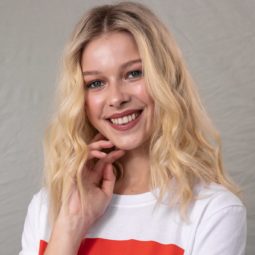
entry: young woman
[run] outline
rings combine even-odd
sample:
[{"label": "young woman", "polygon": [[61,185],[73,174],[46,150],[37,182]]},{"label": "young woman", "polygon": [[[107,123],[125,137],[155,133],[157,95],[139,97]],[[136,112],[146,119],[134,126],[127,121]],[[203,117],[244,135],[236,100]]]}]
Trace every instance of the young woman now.
[{"label": "young woman", "polygon": [[114,5],[105,5],[90,10],[79,22],[66,49],[59,95],[59,110],[46,135],[45,152],[45,186],[31,201],[25,223],[22,240],[22,255],[34,254],[57,255],[87,254],[128,255],[142,254],[201,255],[240,255],[245,253],[246,225],[246,215],[244,206],[237,197],[237,189],[225,175],[222,165],[219,139],[203,108],[178,47],[168,31],[152,12],[142,5],[134,3],[121,3]]}]

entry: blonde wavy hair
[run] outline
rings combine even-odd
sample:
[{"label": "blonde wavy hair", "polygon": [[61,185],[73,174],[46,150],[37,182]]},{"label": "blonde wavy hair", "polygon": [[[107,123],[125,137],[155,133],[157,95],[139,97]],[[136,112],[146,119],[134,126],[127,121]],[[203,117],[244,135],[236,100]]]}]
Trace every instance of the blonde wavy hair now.
[{"label": "blonde wavy hair", "polygon": [[81,18],[75,29],[70,41],[66,48],[63,60],[63,67],[59,82],[58,101],[58,110],[55,117],[47,130],[45,138],[45,184],[49,193],[50,203],[50,217],[53,223],[59,212],[62,202],[67,198],[74,179],[76,180],[81,199],[84,207],[86,195],[82,179],[82,170],[88,154],[88,144],[96,132],[87,119],[85,112],[85,91],[83,87],[83,78],[81,68],[81,55],[88,42],[105,33],[116,31],[125,31],[131,34],[136,41],[143,64],[145,78],[148,91],[155,102],[155,122],[154,131],[149,145],[151,188],[159,187],[161,197],[172,187],[168,184],[171,179],[175,179],[175,193],[180,205],[180,210],[184,211],[195,198],[194,186],[198,183],[208,183],[215,182],[223,185],[236,194],[238,189],[229,179],[224,172],[221,154],[220,138],[207,115],[202,105],[194,84],[186,67],[181,53],[172,36],[167,29],[149,9],[143,5],[131,2],[122,2],[114,5],[105,5],[93,8]]}]

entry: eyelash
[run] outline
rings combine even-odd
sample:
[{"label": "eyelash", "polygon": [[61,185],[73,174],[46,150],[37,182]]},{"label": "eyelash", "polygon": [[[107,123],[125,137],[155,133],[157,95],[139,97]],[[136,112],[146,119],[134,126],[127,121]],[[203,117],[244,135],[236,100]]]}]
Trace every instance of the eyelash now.
[{"label": "eyelash", "polygon": [[[92,81],[86,84],[86,89],[96,89],[102,86],[102,81],[100,80],[96,80]],[[96,85],[95,87],[96,82],[97,83],[100,82],[100,85]]]},{"label": "eyelash", "polygon": [[[139,74],[138,77],[140,77],[144,74],[143,73],[142,71],[138,69],[139,70],[134,70],[127,73],[127,77],[128,79],[129,75],[133,73],[134,75],[134,73],[138,73]],[[137,78],[137,76],[136,76],[134,77],[130,78],[133,79]]]},{"label": "eyelash", "polygon": [[[142,70],[138,70],[140,69],[136,70],[133,70],[129,72],[128,71],[125,77],[125,79],[135,79],[139,78],[143,76],[143,74]],[[90,82],[86,84],[85,85],[86,89],[95,89],[99,88],[103,86],[103,81],[99,80],[95,80]],[[131,75],[132,75],[132,77],[128,77]],[[97,83],[99,82],[100,84]]]}]

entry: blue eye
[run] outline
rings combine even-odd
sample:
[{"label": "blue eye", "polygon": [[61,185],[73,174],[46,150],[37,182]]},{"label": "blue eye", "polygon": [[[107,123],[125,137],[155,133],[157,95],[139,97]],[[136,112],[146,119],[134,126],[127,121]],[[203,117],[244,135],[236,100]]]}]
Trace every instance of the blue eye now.
[{"label": "blue eye", "polygon": [[141,70],[136,70],[128,72],[127,77],[127,78],[131,78],[132,79],[141,77],[143,74]]},{"label": "blue eye", "polygon": [[99,88],[103,86],[103,82],[99,80],[95,80],[95,81],[90,82],[86,84],[86,88],[89,89],[94,89]]}]

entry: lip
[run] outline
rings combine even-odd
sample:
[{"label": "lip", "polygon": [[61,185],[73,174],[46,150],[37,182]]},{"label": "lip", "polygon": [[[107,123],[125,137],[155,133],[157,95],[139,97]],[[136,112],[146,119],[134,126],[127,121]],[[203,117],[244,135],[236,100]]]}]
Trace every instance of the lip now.
[{"label": "lip", "polygon": [[127,110],[125,111],[120,113],[116,113],[106,118],[109,119],[122,118],[122,117],[133,114],[133,113],[140,112],[143,110],[141,109],[129,109],[131,110]]},{"label": "lip", "polygon": [[[144,112],[140,112],[139,116],[136,119],[131,121],[126,124],[119,125],[112,123],[109,119],[108,121],[111,127],[115,129],[115,130],[122,131],[126,131],[133,128],[140,120],[143,113]],[[137,112],[137,109],[136,111],[132,111],[132,113]],[[123,116],[127,115],[129,114],[126,114]]]}]

